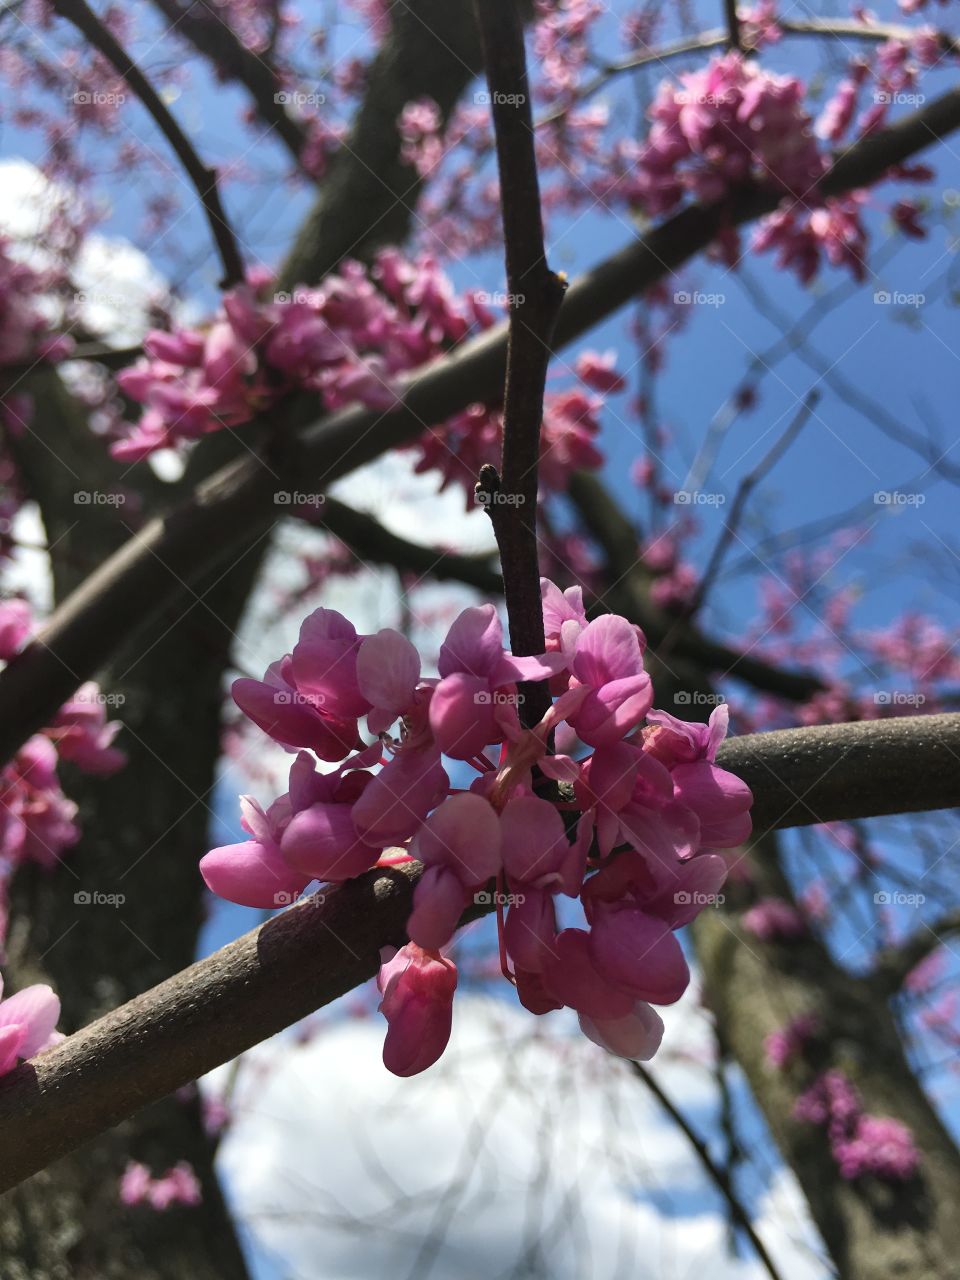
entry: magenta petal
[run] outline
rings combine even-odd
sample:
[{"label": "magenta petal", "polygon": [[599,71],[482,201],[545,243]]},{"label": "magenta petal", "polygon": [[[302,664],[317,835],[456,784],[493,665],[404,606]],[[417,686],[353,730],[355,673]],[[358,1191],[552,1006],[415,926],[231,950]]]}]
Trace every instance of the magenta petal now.
[{"label": "magenta petal", "polygon": [[579,1018],[580,1027],[586,1037],[599,1046],[620,1057],[638,1061],[648,1061],[655,1055],[660,1046],[664,1029],[662,1019],[650,1005],[644,1002],[638,1002],[631,1013],[621,1019],[593,1019],[581,1014]]},{"label": "magenta petal", "polygon": [[373,866],[382,850],[363,843],[359,839],[352,819],[350,805],[318,803],[294,815],[283,834],[280,847],[284,858],[291,867],[313,879],[340,881],[358,876]]},{"label": "magenta petal", "polygon": [[493,695],[487,678],[467,673],[457,672],[443,678],[433,691],[429,709],[430,726],[438,746],[443,753],[455,759],[469,759],[484,751],[488,745],[502,741],[504,735],[497,719]]},{"label": "magenta petal", "polygon": [[652,702],[652,684],[646,672],[612,681],[596,689],[586,697],[581,707],[570,719],[580,738],[590,745],[600,747],[613,745],[638,726],[647,714]]},{"label": "magenta petal", "polygon": [[357,658],[357,681],[363,695],[374,707],[400,714],[409,706],[420,675],[420,657],[412,643],[397,630],[385,629],[367,637],[360,646]]},{"label": "magenta petal", "polygon": [[397,845],[410,838],[420,826],[427,813],[447,795],[449,779],[434,750],[420,751],[405,749],[398,752],[370,782],[352,808],[354,825],[362,839],[372,845]]},{"label": "magenta petal", "polygon": [[567,660],[562,653],[545,653],[540,655],[520,656],[505,654],[498,664],[492,677],[492,683],[498,686],[523,681],[542,681],[565,670],[567,666]]},{"label": "magenta petal", "polygon": [[232,684],[232,694],[235,702],[248,718],[282,746],[310,748],[323,760],[339,761],[347,755],[357,741],[356,720],[343,720],[323,715],[297,690],[241,677]]},{"label": "magenta petal", "polygon": [[549,892],[533,888],[517,895],[518,901],[509,907],[504,927],[506,948],[516,968],[531,972],[539,972],[542,968],[545,954],[552,948],[557,929],[553,897]]},{"label": "magenta petal", "polygon": [[60,999],[47,984],[36,984],[22,990],[0,1004],[0,1029],[17,1026],[21,1029],[22,1038],[17,1051],[20,1057],[28,1059],[45,1047],[55,1029],[60,1013]]},{"label": "magenta petal", "polygon": [[382,969],[377,982],[383,996],[379,1008],[388,1022],[388,1030],[384,1045],[383,1060],[387,1069],[399,1076],[410,1076],[426,1069],[439,1059],[447,1045],[451,1031],[453,998],[457,983],[457,970],[453,962],[435,953],[431,953],[412,943],[406,946]]},{"label": "magenta petal", "polygon": [[21,1045],[25,1035],[25,1028],[17,1024],[0,1027],[0,1076],[9,1072],[15,1066],[20,1055]]},{"label": "magenta petal", "polygon": [[492,604],[465,609],[452,624],[438,655],[438,672],[442,678],[457,672],[463,672],[488,679],[503,656],[503,640],[502,625],[496,610]]},{"label": "magenta petal", "polygon": [[523,1007],[532,1013],[539,1016],[563,1007],[562,1002],[549,994],[545,987],[541,973],[526,971],[518,967],[514,974],[518,998]]},{"label": "magenta petal", "polygon": [[459,878],[453,872],[441,867],[428,867],[414,890],[414,907],[407,923],[407,932],[411,940],[427,950],[437,951],[451,940],[468,901],[468,894]]},{"label": "magenta petal", "polygon": [[727,868],[724,858],[715,854],[701,854],[683,865],[675,885],[648,901],[644,902],[644,910],[663,919],[674,930],[692,921],[707,904],[715,904],[716,898],[726,878]]},{"label": "magenta petal", "polygon": [[672,771],[677,799],[694,810],[701,819],[706,823],[721,821],[747,810],[751,806],[753,798],[749,787],[737,776],[710,763],[704,761],[688,764],[677,765]]},{"label": "magenta petal", "polygon": [[588,933],[578,929],[565,929],[556,938],[553,949],[544,956],[542,972],[544,989],[563,1004],[594,1018],[624,1018],[633,1008],[635,999],[612,985],[599,973],[591,958]]},{"label": "magenta petal", "polygon": [[411,853],[428,865],[450,868],[466,886],[482,884],[498,873],[501,868],[501,824],[496,812],[487,800],[474,793],[462,793],[448,798],[430,814],[411,842]]},{"label": "magenta petal", "polygon": [[667,924],[662,920],[632,908],[622,908],[601,913],[591,929],[589,941],[591,958],[605,979],[631,992],[636,999],[649,1000],[659,1004],[673,1003],[682,995],[689,982],[689,971],[681,946]]},{"label": "magenta petal", "polygon": [[272,909],[289,904],[298,896],[311,878],[291,868],[281,856],[279,849],[252,841],[220,847],[209,852],[200,860],[201,875],[212,892],[230,901],[246,906]]},{"label": "magenta petal", "polygon": [[643,674],[643,656],[635,627],[619,615],[607,614],[589,623],[578,639],[573,664],[573,671],[578,680],[595,688],[616,680]]},{"label": "magenta petal", "polygon": [[556,808],[546,800],[533,796],[521,796],[509,801],[504,808],[500,820],[503,866],[511,883],[518,882],[533,884],[559,871],[570,849],[562,817]]}]

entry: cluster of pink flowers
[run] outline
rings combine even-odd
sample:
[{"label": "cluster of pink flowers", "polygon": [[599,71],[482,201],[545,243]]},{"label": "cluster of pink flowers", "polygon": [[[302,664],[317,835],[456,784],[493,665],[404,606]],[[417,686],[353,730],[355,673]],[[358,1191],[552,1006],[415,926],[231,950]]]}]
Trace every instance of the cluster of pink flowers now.
[{"label": "cluster of pink flowers", "polygon": [[[363,636],[341,614],[321,608],[304,620],[297,645],[259,680],[236,680],[232,695],[244,713],[277,742],[298,754],[290,769],[289,790],[265,811],[250,798],[242,799],[242,822],[250,840],[213,850],[200,863],[205,882],[218,895],[249,906],[285,906],[312,881],[344,881],[380,864],[416,858],[424,864],[407,927],[410,943],[385,957],[380,986],[389,1027],[384,1054],[387,1067],[403,1076],[426,1068],[440,1055],[447,1041],[457,969],[444,952],[470,904],[497,904],[502,966],[524,1006],[538,1015],[565,1005],[576,1010],[586,1034],[620,1055],[648,1058],[658,1047],[663,1025],[650,1005],[677,1001],[688,983],[688,966],[674,932],[714,899],[727,871],[718,849],[739,845],[750,833],[750,789],[714,763],[728,724],[726,706],[715,709],[708,725],[683,722],[652,708],[653,690],[643,664],[644,636],[624,618],[608,614],[588,623],[579,587],[564,591],[542,580],[546,652],[521,658],[506,651],[500,619],[492,604],[466,609],[454,621],[439,652],[437,677],[423,678],[418,650],[394,629]],[[530,682],[546,682],[553,701],[538,723],[526,728],[517,713]],[[561,726],[569,739],[593,750],[581,757],[551,752],[551,737]],[[472,768],[477,775],[466,789],[453,787],[442,757]],[[560,922],[557,899],[579,900],[584,928]],[[359,735],[361,717],[374,741],[366,747]],[[321,774],[311,753],[337,767]]]},{"label": "cluster of pink flowers", "polygon": [[[37,984],[26,988],[5,999],[0,999],[0,1076],[9,1073],[19,1061],[32,1058],[64,1038],[55,1030],[60,1014],[60,1000],[48,985]],[[0,976],[0,998],[3,993],[3,982]]]},{"label": "cluster of pink flowers", "polygon": [[192,1207],[200,1204],[202,1197],[200,1183],[191,1165],[182,1160],[158,1177],[152,1176],[147,1166],[139,1162],[130,1161],[125,1169],[120,1182],[119,1197],[124,1205],[131,1206],[144,1204],[157,1211],[164,1211],[177,1204]]},{"label": "cluster of pink flowers", "polygon": [[[384,250],[370,271],[356,262],[347,262],[318,288],[271,294],[269,280],[261,274],[225,293],[218,315],[207,329],[152,330],[143,341],[147,356],[118,375],[119,385],[130,398],[144,406],[139,421],[111,447],[115,455],[129,462],[224,428],[242,425],[295,390],[316,392],[328,412],[355,402],[386,410],[398,402],[400,377],[495,323],[495,317],[478,291],[459,297],[433,257],[423,255],[409,260],[394,250]],[[547,395],[543,433],[544,483],[547,488],[564,488],[570,468],[598,467],[603,459],[595,445],[604,394],[622,388],[609,357],[587,355],[581,358],[577,374],[593,395],[579,387]],[[439,469],[445,483],[456,479],[471,499],[478,466],[498,446],[503,417],[499,405],[474,404],[425,434],[416,446],[419,470]]]},{"label": "cluster of pink flowers", "polygon": [[767,1063],[776,1069],[781,1071],[805,1053],[810,1043],[820,1031],[820,1022],[815,1014],[803,1014],[792,1019],[782,1027],[769,1034],[764,1041],[764,1050]]},{"label": "cluster of pink flowers", "polygon": [[800,911],[785,899],[774,897],[766,897],[759,901],[742,914],[741,925],[761,941],[770,942],[776,941],[789,942],[805,936],[808,932],[806,922]]},{"label": "cluster of pink flowers", "polygon": [[797,1100],[794,1111],[796,1119],[827,1128],[831,1151],[843,1178],[851,1181],[868,1175],[888,1181],[904,1181],[914,1176],[919,1168],[920,1157],[909,1128],[893,1118],[872,1115],[864,1112],[859,1094],[852,1082],[839,1069],[824,1072]]},{"label": "cluster of pink flowers", "polygon": [[[90,682],[80,688],[49,725],[29,739],[0,773],[0,856],[8,869],[21,861],[31,861],[52,869],[65,849],[74,844],[81,834],[76,820],[77,807],[61,790],[56,768],[60,760],[68,761],[89,773],[110,774],[124,765],[125,755],[111,744],[120,727],[119,722],[107,722],[106,713],[109,700],[101,695],[96,684]],[[0,659],[10,660],[27,642],[32,626],[32,613],[24,600],[12,599],[0,602]]]},{"label": "cluster of pink flowers", "polygon": [[736,52],[713,58],[705,68],[680,76],[679,87],[672,81],[662,81],[649,112],[653,121],[648,138],[639,151],[631,195],[651,217],[669,213],[687,196],[709,203],[724,197],[730,190],[751,181],[768,186],[772,184],[797,197],[806,196],[825,169],[804,104],[805,86],[796,78],[771,74]]},{"label": "cluster of pink flowers", "polygon": [[[13,256],[9,240],[0,235],[0,373],[5,366],[56,360],[69,353],[73,344],[68,336],[54,334],[49,319],[37,307],[37,299],[50,289],[54,281],[53,273],[41,273]],[[30,395],[13,390],[0,394],[0,418],[13,433],[21,432],[33,413]]]}]

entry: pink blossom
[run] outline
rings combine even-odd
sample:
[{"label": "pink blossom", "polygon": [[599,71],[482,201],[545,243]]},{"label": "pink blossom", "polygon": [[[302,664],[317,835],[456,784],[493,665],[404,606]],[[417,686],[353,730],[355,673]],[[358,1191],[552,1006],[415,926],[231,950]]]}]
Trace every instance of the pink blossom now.
[{"label": "pink blossom", "polygon": [[383,960],[377,981],[381,997],[379,1009],[389,1023],[383,1051],[383,1060],[387,1069],[399,1076],[410,1076],[426,1069],[438,1060],[447,1045],[451,1030],[453,998],[457,983],[457,966],[437,951],[424,949],[411,941],[391,958],[382,952]]},{"label": "pink blossom", "polygon": [[[26,988],[0,1001],[0,1076],[13,1069],[18,1060],[30,1059],[57,1042],[60,1038],[55,1030],[60,1014],[60,1000],[48,985],[38,984]],[[3,982],[0,976],[0,998],[3,992]]]},{"label": "pink blossom", "polygon": [[0,601],[0,660],[9,660],[24,646],[32,629],[32,612],[27,602],[18,598]]},{"label": "pink blossom", "polygon": [[119,1196],[122,1203],[128,1206],[144,1204],[157,1211],[164,1211],[177,1204],[194,1208],[201,1203],[202,1193],[200,1182],[189,1162],[180,1161],[158,1177],[153,1177],[145,1164],[131,1160],[126,1167],[120,1181]]},{"label": "pink blossom", "polygon": [[743,913],[742,924],[744,928],[762,941],[791,941],[807,935],[806,922],[797,909],[784,899],[767,896]]}]

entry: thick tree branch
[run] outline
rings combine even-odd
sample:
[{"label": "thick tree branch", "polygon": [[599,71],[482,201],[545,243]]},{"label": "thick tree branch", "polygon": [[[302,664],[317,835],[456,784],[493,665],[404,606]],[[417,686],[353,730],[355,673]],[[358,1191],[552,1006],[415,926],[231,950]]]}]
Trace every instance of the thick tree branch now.
[{"label": "thick tree branch", "polygon": [[[352,989],[378,971],[380,947],[401,944],[420,865],[412,864],[371,873],[308,899],[95,1022],[0,1081],[0,1128],[5,1135],[0,1162],[0,1190],[5,1190],[146,1105],[161,1098]],[[725,743],[718,763],[744,777],[754,789],[756,830],[960,805],[960,715],[942,715],[759,734]]]},{"label": "thick tree branch", "polygon": [[[554,333],[566,283],[547,265],[522,24],[517,0],[478,0],[476,11],[481,34],[495,132],[505,248],[507,285],[510,304],[504,403],[502,459],[499,483],[481,479],[477,495],[486,498],[500,553],[512,651],[520,656],[541,653],[545,646],[539,579],[537,528],[538,475],[544,390]],[[528,728],[537,723],[549,707],[549,693],[544,685],[526,684],[519,715]]]},{"label": "thick tree branch", "polygon": [[[443,421],[472,401],[496,397],[505,373],[506,329],[501,325],[406,380],[398,407],[386,413],[354,406],[327,417],[305,433],[293,458],[271,469],[250,457],[219,472],[193,499],[164,519],[151,522],[103,566],[53,615],[40,637],[0,674],[0,763],[5,762],[30,734],[47,722],[80,683],[94,675],[130,634],[174,602],[190,599],[189,583],[206,570],[228,558],[255,527],[267,528],[275,516],[272,494],[286,475],[300,482],[308,474],[319,487],[419,435],[427,425]],[[555,335],[555,345],[568,344],[705,248],[724,226],[744,224],[777,207],[781,193],[754,189],[725,204],[689,207],[586,273],[568,290]],[[841,156],[820,184],[826,196],[876,182],[885,172],[960,127],[960,90],[954,89],[892,126],[857,143]]]}]

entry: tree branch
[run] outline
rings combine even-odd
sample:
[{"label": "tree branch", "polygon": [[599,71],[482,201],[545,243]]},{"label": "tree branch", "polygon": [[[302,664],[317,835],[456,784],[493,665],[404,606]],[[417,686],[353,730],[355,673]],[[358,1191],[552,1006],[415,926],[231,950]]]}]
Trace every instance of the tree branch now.
[{"label": "tree branch", "polygon": [[54,11],[73,25],[125,80],[138,97],[172,147],[194,187],[201,202],[223,265],[222,289],[228,288],[244,279],[244,267],[237,243],[220,200],[216,171],[204,165],[190,142],[148,79],[109,30],[83,0],[53,0]]},{"label": "tree branch", "polygon": [[[189,582],[228,557],[255,527],[268,527],[276,512],[271,496],[285,476],[300,482],[308,474],[319,487],[417,436],[430,424],[443,421],[471,402],[496,397],[505,371],[506,329],[501,325],[405,380],[397,407],[386,413],[356,405],[330,415],[305,432],[292,458],[271,470],[251,456],[218,472],[191,500],[162,520],[151,521],[56,611],[38,638],[0,674],[0,764],[5,763],[28,736],[48,721],[83,680],[90,678],[131,634],[177,600],[189,597]],[[777,207],[782,193],[753,189],[722,205],[695,205],[684,210],[579,278],[567,293],[554,338],[558,346],[568,344],[708,246],[723,227],[744,224]],[[838,159],[819,186],[825,196],[874,183],[888,170],[960,127],[960,89],[953,89],[889,128],[859,141]]]},{"label": "tree branch", "polygon": [[[504,403],[502,457],[499,483],[481,480],[479,497],[485,494],[499,549],[512,652],[525,656],[542,652],[545,645],[540,589],[537,535],[538,474],[544,391],[554,332],[565,290],[565,282],[547,266],[522,24],[516,0],[478,0],[476,11],[481,34],[495,133],[505,247],[507,285],[510,304]],[[542,718],[549,706],[549,692],[544,684],[524,684],[520,719],[530,728]]]},{"label": "tree branch", "polygon": [[[376,871],[313,896],[103,1017],[0,1080],[0,1129],[5,1134],[0,1163],[0,1191],[6,1190],[94,1136],[354,988],[377,973],[381,946],[402,944],[420,866],[414,863]],[[722,745],[717,763],[743,777],[755,791],[755,830],[960,805],[960,714],[956,714],[773,732],[733,740]]]}]

